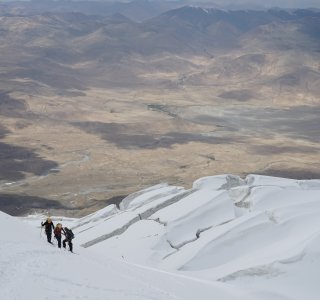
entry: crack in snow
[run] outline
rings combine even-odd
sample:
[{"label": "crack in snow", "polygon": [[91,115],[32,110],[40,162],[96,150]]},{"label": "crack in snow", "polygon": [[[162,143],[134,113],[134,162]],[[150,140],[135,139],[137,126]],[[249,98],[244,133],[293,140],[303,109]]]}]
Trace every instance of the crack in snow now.
[{"label": "crack in snow", "polygon": [[[187,196],[197,191],[192,189],[181,193],[172,197],[165,201],[155,206],[150,208],[143,212],[137,214],[137,216],[121,227],[107,234],[102,235],[96,238],[81,245],[82,247],[86,248],[94,245],[105,240],[114,237],[112,236],[120,235],[126,231],[133,224],[142,220],[153,220],[148,218],[159,210],[160,210],[172,204],[177,202]],[[163,222],[162,223],[159,219],[159,223],[165,226],[167,225]]]},{"label": "crack in snow", "polygon": [[152,219],[148,218],[150,219],[146,219],[149,220],[154,221],[164,226],[167,226],[167,222],[161,221],[160,218]]},{"label": "crack in snow", "polygon": [[109,233],[98,237],[81,245],[82,247],[86,248],[94,245],[112,237],[116,235],[119,235],[123,233],[133,224],[139,221],[140,220],[139,216],[134,217],[132,220],[121,227]]},{"label": "crack in snow", "polygon": [[157,205],[148,209],[140,214],[142,219],[147,219],[158,211],[179,201],[197,191],[194,189],[193,189],[180,193]]}]

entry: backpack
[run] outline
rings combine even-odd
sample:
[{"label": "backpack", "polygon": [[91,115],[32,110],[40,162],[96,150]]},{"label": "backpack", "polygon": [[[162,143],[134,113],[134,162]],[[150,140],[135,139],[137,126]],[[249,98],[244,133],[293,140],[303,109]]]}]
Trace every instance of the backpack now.
[{"label": "backpack", "polygon": [[66,226],[64,229],[66,234],[66,238],[70,240],[71,240],[75,237],[71,229],[67,228]]}]

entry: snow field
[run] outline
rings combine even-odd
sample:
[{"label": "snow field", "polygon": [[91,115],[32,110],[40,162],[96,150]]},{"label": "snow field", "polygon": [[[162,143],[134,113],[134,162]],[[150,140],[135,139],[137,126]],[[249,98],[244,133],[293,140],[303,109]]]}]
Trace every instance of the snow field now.
[{"label": "snow field", "polygon": [[320,292],[318,277],[320,266],[320,180],[303,181],[254,175],[250,175],[244,179],[231,175],[222,175],[202,178],[196,181],[190,190],[161,184],[133,194],[124,199],[119,209],[113,205],[80,219],[53,218],[72,228],[76,236],[74,242],[77,256],[47,244],[44,235],[39,236],[39,216],[19,219],[0,213],[1,228],[9,228],[0,238],[0,277],[1,299],[78,299],[210,299],[299,300],[303,299],[318,300]]}]

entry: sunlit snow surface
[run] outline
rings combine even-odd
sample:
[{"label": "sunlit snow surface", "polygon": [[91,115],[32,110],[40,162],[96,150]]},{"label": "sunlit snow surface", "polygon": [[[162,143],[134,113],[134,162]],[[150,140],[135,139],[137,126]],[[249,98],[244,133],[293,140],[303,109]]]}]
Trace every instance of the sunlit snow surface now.
[{"label": "sunlit snow surface", "polygon": [[320,293],[319,277],[320,263],[320,180],[305,181],[250,175],[244,180],[232,175],[222,175],[198,179],[190,190],[161,184],[133,194],[124,199],[119,209],[113,205],[80,219],[53,218],[54,222],[60,222],[72,228],[76,236],[74,242],[76,255],[47,244],[39,225],[43,217],[35,216],[17,219],[0,212],[1,231],[0,238],[0,299],[178,299],[243,299],[250,300],[297,299],[318,300]]}]

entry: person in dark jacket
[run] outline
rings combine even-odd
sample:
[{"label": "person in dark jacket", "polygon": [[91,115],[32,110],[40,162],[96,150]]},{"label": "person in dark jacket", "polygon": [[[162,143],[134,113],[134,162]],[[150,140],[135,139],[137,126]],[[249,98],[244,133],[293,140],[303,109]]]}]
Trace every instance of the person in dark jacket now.
[{"label": "person in dark jacket", "polygon": [[73,251],[73,247],[72,240],[74,237],[73,233],[72,232],[69,228],[65,227],[62,230],[62,231],[65,236],[65,238],[62,243],[63,243],[63,247],[66,248],[66,242],[68,242],[69,249],[72,253]]},{"label": "person in dark jacket", "polygon": [[62,229],[62,224],[60,223],[58,223],[54,229],[54,236],[56,239],[58,243],[58,248],[61,248],[61,243],[62,233],[63,227]]},{"label": "person in dark jacket", "polygon": [[47,236],[47,241],[52,244],[51,240],[52,236],[52,230],[54,229],[54,225],[50,217],[43,223],[43,221],[41,224],[43,228],[44,225],[45,229],[45,232]]}]

